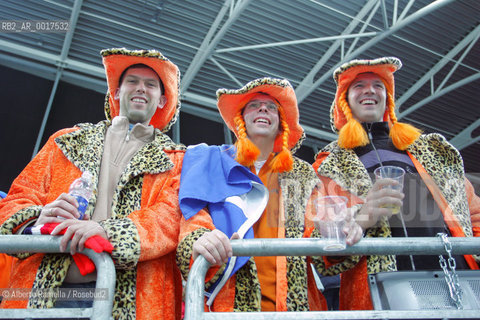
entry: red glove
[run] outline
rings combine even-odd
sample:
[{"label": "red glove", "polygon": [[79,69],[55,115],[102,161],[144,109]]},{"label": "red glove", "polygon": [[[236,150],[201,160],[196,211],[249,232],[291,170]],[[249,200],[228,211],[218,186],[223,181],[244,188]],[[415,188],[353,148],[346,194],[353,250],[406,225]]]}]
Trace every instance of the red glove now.
[{"label": "red glove", "polygon": [[[111,254],[114,248],[111,243],[107,240],[98,235],[94,235],[86,240],[85,247],[93,250],[98,253],[105,251]],[[84,276],[94,271],[95,267],[94,263],[86,255],[79,253],[77,253],[72,256],[76,264],[79,269],[81,274]],[[59,223],[47,223],[42,226],[40,230],[42,234],[50,234]],[[60,232],[61,235],[65,234],[67,227]]]}]

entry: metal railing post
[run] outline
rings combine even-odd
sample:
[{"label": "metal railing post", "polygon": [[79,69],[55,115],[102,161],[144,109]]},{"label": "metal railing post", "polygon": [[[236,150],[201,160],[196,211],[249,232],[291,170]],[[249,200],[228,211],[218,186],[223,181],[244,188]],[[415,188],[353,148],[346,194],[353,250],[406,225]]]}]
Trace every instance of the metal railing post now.
[{"label": "metal railing post", "polygon": [[[106,289],[106,299],[95,299],[92,308],[79,308],[25,309],[0,309],[0,319],[50,318],[61,318],[74,317],[107,320],[111,319],[116,277],[115,268],[112,259],[108,253],[97,253],[90,249],[85,249],[82,253],[88,256],[94,262],[97,272],[96,289]],[[59,249],[61,237],[45,235],[0,235],[0,252],[5,253],[18,253],[22,252],[37,253],[60,253]],[[66,251],[69,252],[69,246]]]}]

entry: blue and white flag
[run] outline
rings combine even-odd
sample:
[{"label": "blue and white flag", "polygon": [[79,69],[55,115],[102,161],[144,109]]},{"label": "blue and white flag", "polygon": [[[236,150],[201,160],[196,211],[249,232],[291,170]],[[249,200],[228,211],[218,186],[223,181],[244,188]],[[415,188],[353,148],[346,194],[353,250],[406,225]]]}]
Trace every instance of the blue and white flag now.
[{"label": "blue and white flag", "polygon": [[[183,161],[179,194],[180,209],[187,220],[207,206],[216,228],[225,233],[230,238],[236,231],[242,239],[254,238],[252,226],[260,217],[268,203],[268,191],[259,178],[246,167],[235,161],[235,147],[230,145],[214,146],[207,146],[205,143],[188,148]],[[206,295],[210,297],[208,305],[212,303],[215,296],[228,279],[232,275],[246,263],[250,257],[231,257],[228,262],[223,275],[210,289]]]}]

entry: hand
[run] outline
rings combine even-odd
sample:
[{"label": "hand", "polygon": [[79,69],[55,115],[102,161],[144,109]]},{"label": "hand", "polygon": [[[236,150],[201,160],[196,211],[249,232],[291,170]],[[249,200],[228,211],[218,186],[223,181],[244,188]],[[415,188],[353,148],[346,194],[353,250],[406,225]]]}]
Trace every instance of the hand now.
[{"label": "hand", "polygon": [[355,219],[360,226],[365,230],[376,224],[379,219],[384,216],[390,218],[393,213],[391,209],[384,207],[387,206],[402,206],[404,195],[401,191],[384,187],[397,185],[399,183],[391,179],[378,179],[375,183],[367,195],[366,200]]},{"label": "hand", "polygon": [[35,225],[42,225],[48,223],[59,223],[66,219],[78,219],[80,215],[77,209],[79,205],[75,197],[65,193],[62,193],[56,200],[48,204],[43,207],[37,220]]},{"label": "hand", "polygon": [[[193,245],[193,254],[192,254],[194,261],[200,253],[210,264],[215,265],[221,265],[227,262],[232,255],[232,248],[230,242],[230,240],[224,233],[217,229],[202,235]],[[237,233],[234,233],[231,239],[238,239],[239,237]]]},{"label": "hand", "polygon": [[363,231],[361,226],[355,221],[354,216],[354,211],[349,208],[345,211],[347,212],[345,219],[345,224],[343,229],[342,230],[346,235],[346,242],[348,245],[352,245],[358,242],[363,236]]},{"label": "hand", "polygon": [[67,220],[63,220],[51,233],[51,235],[56,235],[60,233],[63,229],[67,228],[67,229],[61,240],[60,244],[60,248],[61,252],[65,251],[69,240],[71,240],[70,248],[70,252],[73,256],[77,252],[82,251],[86,240],[93,236],[98,235],[107,240],[109,239],[105,231],[98,222],[91,220],[85,220],[69,219]]}]

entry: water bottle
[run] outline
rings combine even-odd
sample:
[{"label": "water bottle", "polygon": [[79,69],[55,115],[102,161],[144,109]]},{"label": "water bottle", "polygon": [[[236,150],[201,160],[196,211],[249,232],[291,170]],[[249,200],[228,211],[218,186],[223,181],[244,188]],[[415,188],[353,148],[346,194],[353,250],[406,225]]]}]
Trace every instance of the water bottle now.
[{"label": "water bottle", "polygon": [[84,171],[81,177],[72,182],[69,189],[69,194],[75,197],[79,205],[78,210],[81,216],[77,219],[83,219],[88,203],[90,199],[93,194],[93,175],[88,171]]}]

